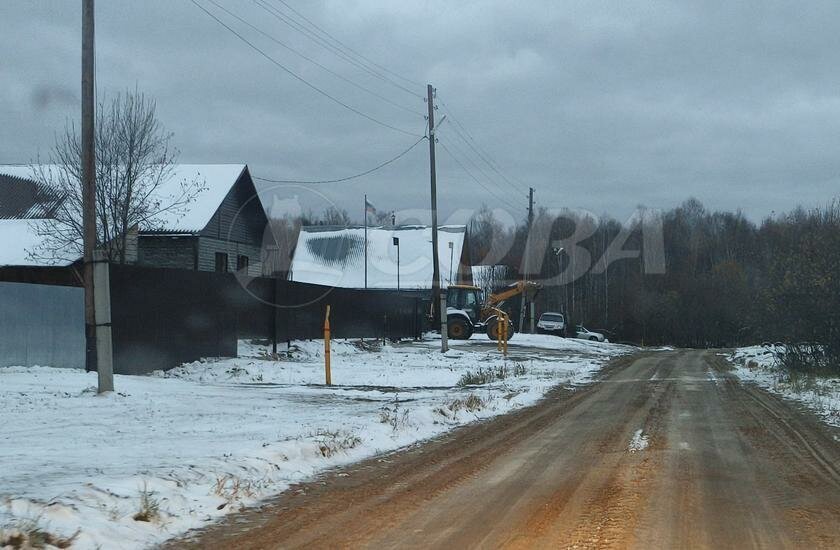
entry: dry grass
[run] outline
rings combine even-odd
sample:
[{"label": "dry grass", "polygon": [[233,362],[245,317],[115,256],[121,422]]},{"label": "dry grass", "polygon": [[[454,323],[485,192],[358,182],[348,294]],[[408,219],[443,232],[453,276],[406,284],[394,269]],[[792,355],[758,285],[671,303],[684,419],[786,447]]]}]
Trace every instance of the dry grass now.
[{"label": "dry grass", "polygon": [[346,431],[341,430],[337,431],[319,431],[316,435],[316,440],[320,454],[324,457],[328,458],[340,452],[344,452],[357,446],[361,443],[361,439],[353,433]]},{"label": "dry grass", "polygon": [[528,371],[522,363],[515,363],[511,369],[506,365],[486,369],[480,368],[476,371],[467,371],[459,380],[457,385],[461,387],[486,384],[505,379],[512,376],[524,376]]},{"label": "dry grass", "polygon": [[0,528],[0,548],[10,548],[15,550],[49,548],[69,548],[77,537],[80,531],[76,531],[71,537],[62,537],[49,532],[40,523],[39,518],[21,520],[7,527]]},{"label": "dry grass", "polygon": [[469,412],[474,413],[487,407],[489,402],[475,394],[471,394],[465,398],[452,400],[444,407],[438,407],[433,411],[445,418],[455,420],[459,412],[463,410]]},{"label": "dry grass", "polygon": [[138,512],[133,517],[134,521],[151,522],[157,521],[160,517],[160,504],[158,499],[154,497],[154,492],[148,489],[146,483],[140,492],[140,507]]},{"label": "dry grass", "polygon": [[393,404],[384,406],[380,410],[380,422],[384,424],[389,424],[395,432],[405,427],[409,424],[409,416],[410,412],[408,408],[400,407],[400,402],[396,396]]}]

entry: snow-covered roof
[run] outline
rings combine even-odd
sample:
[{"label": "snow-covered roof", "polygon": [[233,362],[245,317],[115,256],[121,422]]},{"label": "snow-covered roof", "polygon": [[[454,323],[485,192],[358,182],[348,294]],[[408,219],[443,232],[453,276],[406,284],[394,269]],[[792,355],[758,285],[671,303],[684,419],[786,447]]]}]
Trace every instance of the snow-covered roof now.
[{"label": "snow-covered roof", "polygon": [[[192,200],[182,206],[160,214],[156,219],[141,230],[158,229],[174,230],[188,232],[198,232],[206,226],[231,188],[246,168],[246,164],[178,164],[173,167],[172,176],[158,187],[154,199],[159,200],[164,204],[180,199],[184,196],[184,185],[190,186],[197,185],[200,190]],[[0,165],[0,173],[20,178],[35,179],[32,167],[28,165]],[[44,165],[45,173],[49,174],[48,166]]]},{"label": "snow-covered roof", "polygon": [[[214,165],[175,165],[172,177],[158,188],[158,195],[162,197],[179,197],[183,195],[183,185],[197,182],[201,189],[192,201],[181,209],[160,215],[159,225],[162,229],[195,232],[201,231],[209,222],[231,188],[246,168],[246,164],[218,164]],[[140,229],[155,229],[150,227]]]},{"label": "snow-covered roof", "polygon": [[[365,288],[365,227],[352,227],[312,226],[301,228],[290,271],[290,280],[347,288]],[[430,289],[433,273],[431,227],[414,225],[391,227],[367,227],[368,246],[367,288],[397,288],[397,249],[393,242],[394,236],[400,240],[399,276],[401,289]],[[466,226],[440,226],[438,234],[439,257],[442,285],[447,286],[451,277],[456,280],[465,239]],[[448,248],[451,241],[453,249]]]},{"label": "snow-covered roof", "polygon": [[2,219],[0,223],[0,266],[33,266],[56,265],[68,265],[72,262],[57,260],[52,261],[34,260],[30,258],[30,252],[35,251],[43,241],[43,237],[40,236],[39,227],[48,222],[44,220],[32,220]]},{"label": "snow-covered roof", "polygon": [[63,195],[53,188],[41,185],[31,180],[6,174],[0,173],[0,219],[28,219],[47,218],[52,216],[63,200]]}]

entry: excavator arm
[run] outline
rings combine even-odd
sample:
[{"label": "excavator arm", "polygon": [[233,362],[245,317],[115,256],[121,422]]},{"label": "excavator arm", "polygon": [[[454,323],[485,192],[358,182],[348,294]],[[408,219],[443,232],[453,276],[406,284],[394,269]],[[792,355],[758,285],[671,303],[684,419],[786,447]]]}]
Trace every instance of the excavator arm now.
[{"label": "excavator arm", "polygon": [[511,298],[520,294],[524,294],[527,299],[532,300],[542,288],[541,284],[531,281],[518,281],[499,292],[491,294],[487,299],[486,306],[491,307],[499,307],[502,303]]}]

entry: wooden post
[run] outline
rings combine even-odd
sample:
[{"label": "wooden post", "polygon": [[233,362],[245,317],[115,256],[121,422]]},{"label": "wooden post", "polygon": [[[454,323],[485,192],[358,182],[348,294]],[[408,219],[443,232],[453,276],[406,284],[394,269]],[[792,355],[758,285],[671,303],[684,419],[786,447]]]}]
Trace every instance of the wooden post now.
[{"label": "wooden post", "polygon": [[[81,131],[81,167],[83,250],[83,277],[86,349],[86,371],[97,371],[96,328],[94,285],[94,252],[96,245],[96,230],[95,143],[94,133],[95,129],[94,66],[94,0],[82,0],[82,30]],[[99,392],[112,391],[99,386]]]},{"label": "wooden post", "polygon": [[327,386],[331,385],[330,349],[330,337],[331,333],[329,317],[330,313],[330,305],[327,305],[324,326],[325,364],[325,382]]}]

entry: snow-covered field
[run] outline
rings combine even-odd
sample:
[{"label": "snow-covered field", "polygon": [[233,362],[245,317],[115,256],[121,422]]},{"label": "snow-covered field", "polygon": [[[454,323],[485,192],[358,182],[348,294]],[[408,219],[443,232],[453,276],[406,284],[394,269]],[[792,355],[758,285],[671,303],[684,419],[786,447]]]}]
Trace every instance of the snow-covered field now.
[{"label": "snow-covered field", "polygon": [[777,365],[773,346],[752,346],[737,349],[729,358],[735,366],[735,374],[742,380],[752,382],[767,390],[798,403],[815,412],[827,423],[840,428],[840,379],[817,376],[796,376],[792,377]]},{"label": "snow-covered field", "polygon": [[503,359],[485,337],[456,343],[445,356],[435,349],[439,341],[363,347],[351,342],[332,342],[332,387],[324,386],[323,342],[295,342],[287,357],[270,358],[267,348],[242,342],[238,358],[197,362],[151,376],[115,376],[115,394],[96,396],[96,374],[64,369],[0,367],[0,540],[17,529],[38,529],[62,537],[74,536],[73,548],[133,548],[149,546],[273,494],[329,468],[409,445],[463,424],[535,403],[553,386],[585,384],[607,360],[634,348],[544,336],[518,335],[511,341],[509,359]]}]

